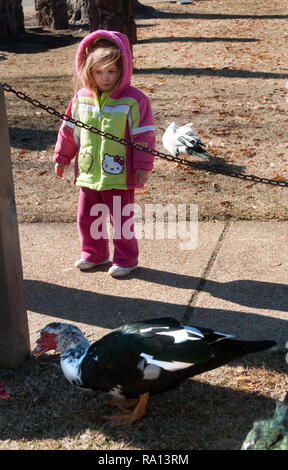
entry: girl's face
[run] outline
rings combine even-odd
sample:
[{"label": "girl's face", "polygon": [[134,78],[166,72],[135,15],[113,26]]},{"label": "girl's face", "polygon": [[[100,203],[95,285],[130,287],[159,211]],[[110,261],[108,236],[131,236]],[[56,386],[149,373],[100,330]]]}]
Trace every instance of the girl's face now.
[{"label": "girl's face", "polygon": [[100,69],[96,68],[93,69],[93,79],[97,88],[101,92],[107,92],[111,91],[115,88],[116,84],[120,77],[121,71],[117,65],[112,63],[107,65]]}]

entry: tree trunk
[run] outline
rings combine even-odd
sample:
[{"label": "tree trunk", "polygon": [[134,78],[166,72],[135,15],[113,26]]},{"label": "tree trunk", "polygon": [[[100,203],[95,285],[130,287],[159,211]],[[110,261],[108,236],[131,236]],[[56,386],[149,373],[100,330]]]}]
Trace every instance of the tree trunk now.
[{"label": "tree trunk", "polygon": [[69,29],[67,6],[66,0],[35,0],[35,5],[36,15],[38,20],[38,24],[45,27],[56,29]]},{"label": "tree trunk", "polygon": [[119,31],[127,35],[131,45],[137,41],[136,30],[134,0],[89,0],[88,11],[89,23],[91,31],[99,29]]},{"label": "tree trunk", "polygon": [[0,38],[6,39],[13,38],[17,38],[20,34],[24,32],[24,17],[22,5],[22,0],[0,0]]},{"label": "tree trunk", "polygon": [[89,0],[67,0],[67,5],[69,22],[72,24],[86,24],[89,22],[88,13],[88,8]]}]

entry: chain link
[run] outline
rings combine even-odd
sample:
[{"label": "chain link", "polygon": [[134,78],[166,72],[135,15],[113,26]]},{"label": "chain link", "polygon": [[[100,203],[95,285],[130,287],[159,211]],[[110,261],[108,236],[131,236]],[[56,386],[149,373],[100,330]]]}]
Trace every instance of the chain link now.
[{"label": "chain link", "polygon": [[255,183],[261,183],[274,186],[288,187],[288,181],[271,179],[250,174],[239,173],[223,167],[219,167],[218,165],[209,165],[199,162],[192,162],[180,157],[175,157],[171,155],[151,149],[140,144],[135,144],[131,141],[116,136],[107,132],[102,131],[92,126],[86,124],[81,121],[76,120],[64,113],[59,112],[51,106],[47,106],[39,101],[28,96],[23,92],[14,90],[11,86],[5,83],[0,83],[0,84],[6,92],[10,92],[14,94],[19,98],[30,103],[32,105],[45,111],[51,115],[55,115],[61,119],[70,122],[78,127],[83,128],[93,133],[126,146],[132,147],[138,150],[143,151],[152,155],[166,160],[175,162],[181,165],[189,166],[192,169],[210,172],[244,180],[251,181]]}]

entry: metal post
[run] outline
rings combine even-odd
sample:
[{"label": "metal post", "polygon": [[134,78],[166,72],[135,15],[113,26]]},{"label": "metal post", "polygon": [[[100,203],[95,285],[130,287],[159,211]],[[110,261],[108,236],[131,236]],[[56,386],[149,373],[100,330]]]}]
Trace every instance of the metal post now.
[{"label": "metal post", "polygon": [[9,137],[6,111],[4,93],[2,86],[0,86],[0,367],[10,368],[19,366],[27,357],[30,351],[29,335],[22,267],[19,239],[12,170]]}]

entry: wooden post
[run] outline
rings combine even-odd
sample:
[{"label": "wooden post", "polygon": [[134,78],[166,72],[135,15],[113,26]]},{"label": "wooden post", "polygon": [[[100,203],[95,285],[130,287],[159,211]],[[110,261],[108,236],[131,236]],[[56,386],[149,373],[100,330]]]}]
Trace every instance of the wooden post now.
[{"label": "wooden post", "polygon": [[22,267],[16,210],[11,160],[9,137],[5,103],[3,87],[0,85],[0,367],[11,368],[19,366],[29,355],[30,349],[29,335]]}]

